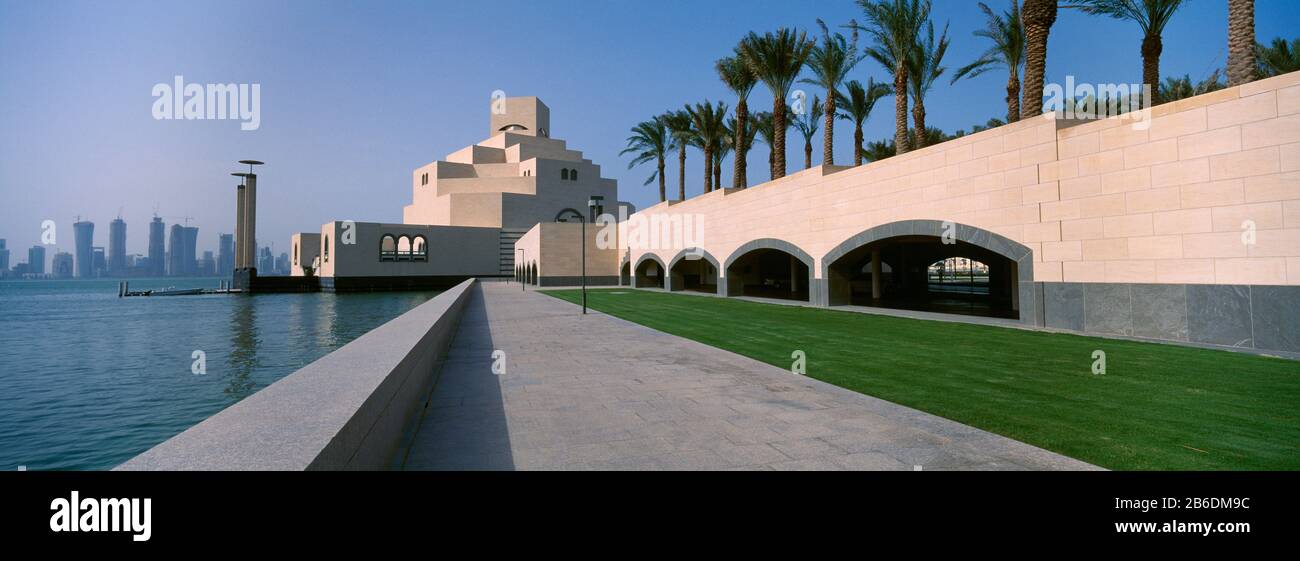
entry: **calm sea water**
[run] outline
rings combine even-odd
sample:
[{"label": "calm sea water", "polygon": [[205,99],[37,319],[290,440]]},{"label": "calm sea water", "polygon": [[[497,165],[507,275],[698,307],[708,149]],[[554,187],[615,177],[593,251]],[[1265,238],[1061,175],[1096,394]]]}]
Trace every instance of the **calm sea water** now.
[{"label": "calm sea water", "polygon": [[[193,425],[432,297],[433,293],[215,295],[117,298],[117,280],[0,281],[0,470],[70,470],[111,468]],[[132,279],[131,289],[217,287],[218,279]],[[195,350],[206,354],[206,374],[192,374]]]}]

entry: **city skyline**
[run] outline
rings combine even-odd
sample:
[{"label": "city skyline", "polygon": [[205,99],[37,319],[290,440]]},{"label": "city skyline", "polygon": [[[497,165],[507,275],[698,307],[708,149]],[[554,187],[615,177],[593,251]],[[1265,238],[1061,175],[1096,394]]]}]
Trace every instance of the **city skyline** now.
[{"label": "city skyline", "polygon": [[[58,278],[51,264],[56,256],[66,254],[74,257],[72,278],[126,278],[144,276],[227,276],[233,269],[233,233],[218,233],[216,243],[211,250],[198,244],[200,228],[178,224],[168,225],[157,215],[149,223],[146,238],[147,249],[143,252],[132,252],[126,249],[128,240],[132,239],[127,222],[119,217],[109,223],[107,245],[99,245],[100,239],[95,236],[95,222],[79,215],[73,225],[74,240],[69,248],[39,242],[15,248],[8,238],[0,238],[0,279],[10,275]],[[260,264],[262,252],[270,252],[275,266],[266,270],[268,274],[288,274],[289,266],[279,266],[289,258],[286,251],[275,252],[272,245],[257,245]],[[181,244],[182,254],[172,252],[172,243]],[[80,270],[79,262],[86,263],[87,271]],[[80,253],[87,255],[80,261],[76,259]],[[77,239],[79,231],[86,239]],[[177,239],[170,238],[175,232]]]}]

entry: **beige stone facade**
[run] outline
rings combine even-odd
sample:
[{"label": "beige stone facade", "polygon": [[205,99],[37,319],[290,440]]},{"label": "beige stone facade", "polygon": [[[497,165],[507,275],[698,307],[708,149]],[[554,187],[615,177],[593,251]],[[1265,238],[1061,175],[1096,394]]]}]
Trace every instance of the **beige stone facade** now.
[{"label": "beige stone facade", "polygon": [[[612,206],[617,204],[617,181],[600,177],[600,167],[550,134],[550,109],[536,97],[495,98],[490,106],[489,138],[412,171],[412,203],[404,207],[402,224],[344,221],[326,222],[317,233],[295,235],[295,240],[318,239],[319,274],[326,289],[436,288],[472,276],[510,276],[515,272],[514,242],[540,223],[553,223],[559,214],[572,211],[586,213],[591,196],[600,196]],[[557,252],[551,270],[566,270],[562,256]],[[568,243],[564,229],[558,229],[556,243]],[[592,260],[592,269],[611,260],[599,257]],[[295,267],[295,274],[302,275],[301,267]]]},{"label": "beige stone facade", "polygon": [[1036,117],[859,167],[820,166],[745,189],[727,189],[646,208],[618,226],[620,275],[632,285],[801,300],[818,305],[855,304],[1004,317],[1026,325],[1112,335],[1300,353],[1300,73],[1293,73],[1159,106],[1146,113],[1088,121]]},{"label": "beige stone facade", "polygon": [[[691,213],[704,225],[701,247],[721,260],[750,240],[769,238],[787,241],[813,257],[813,278],[819,278],[823,256],[838,244],[871,227],[907,220],[951,221],[995,233],[1028,247],[1033,253],[1033,282],[1078,282],[1300,285],[1300,74],[1288,74],[1153,108],[1148,129],[1135,128],[1132,120],[1113,118],[1079,124],[1045,117],[1018,122],[856,168],[817,167],[746,189],[717,191],[682,202],[664,203],[642,210],[638,215]],[[634,263],[648,252],[669,260],[682,246],[657,248],[625,247]],[[1242,241],[1246,230],[1254,230],[1253,244]]]}]

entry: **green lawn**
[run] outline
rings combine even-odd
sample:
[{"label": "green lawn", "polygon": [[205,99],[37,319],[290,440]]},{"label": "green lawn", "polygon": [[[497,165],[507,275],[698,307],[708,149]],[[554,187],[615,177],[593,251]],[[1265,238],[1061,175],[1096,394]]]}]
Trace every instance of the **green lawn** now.
[{"label": "green lawn", "polygon": [[[665,332],[699,341],[787,369],[794,350],[805,351],[809,377],[954,420],[1108,468],[1131,470],[1300,470],[1300,362],[1231,352],[976,325],[907,319],[833,310],[766,304],[740,300],[622,289],[588,291],[591,308]],[[1091,373],[1094,349],[1106,351],[1106,374]],[[581,299],[578,290],[545,292],[574,303]]]}]

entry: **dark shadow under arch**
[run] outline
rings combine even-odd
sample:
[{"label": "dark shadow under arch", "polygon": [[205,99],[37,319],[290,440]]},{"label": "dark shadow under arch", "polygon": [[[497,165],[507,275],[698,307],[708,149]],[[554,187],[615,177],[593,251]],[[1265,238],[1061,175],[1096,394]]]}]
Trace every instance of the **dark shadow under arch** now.
[{"label": "dark shadow under arch", "polygon": [[[993,232],[965,224],[936,220],[906,220],[879,225],[852,236],[829,251],[821,260],[821,272],[825,285],[825,305],[851,304],[1013,318],[1030,323],[1035,322],[1037,308],[1033,285],[1033,256],[1030,248]],[[989,266],[986,294],[961,293],[935,283],[926,268],[935,261],[952,257],[973,259]],[[879,258],[879,270],[874,259]]]},{"label": "dark shadow under arch", "polygon": [[791,243],[776,238],[760,238],[743,244],[734,250],[727,259],[722,269],[725,280],[725,296],[752,296],[809,301],[814,301],[815,283],[812,275],[814,260],[808,253]]},{"label": "dark shadow under arch", "polygon": [[640,288],[665,288],[666,267],[662,258],[653,253],[647,252],[638,257],[633,268],[633,287]]},{"label": "dark shadow under arch", "polygon": [[701,248],[688,248],[681,251],[670,260],[668,267],[669,274],[667,288],[672,291],[687,290],[709,293],[717,293],[720,270],[719,263],[715,257]]}]

